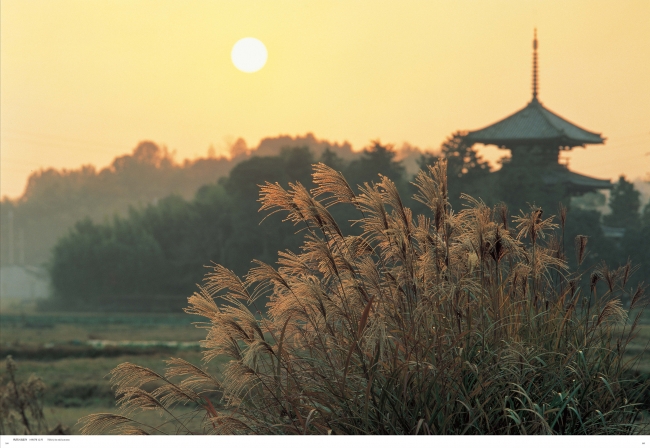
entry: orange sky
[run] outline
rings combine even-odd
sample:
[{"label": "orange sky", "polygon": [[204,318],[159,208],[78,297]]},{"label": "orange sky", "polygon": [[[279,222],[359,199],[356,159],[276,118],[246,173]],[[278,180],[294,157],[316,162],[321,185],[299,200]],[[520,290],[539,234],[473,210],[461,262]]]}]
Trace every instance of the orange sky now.
[{"label": "orange sky", "polygon": [[[481,128],[523,107],[530,100],[532,31],[537,26],[540,43],[540,98],[546,107],[584,128],[607,136],[607,144],[569,152],[571,169],[598,177],[613,178],[623,173],[634,179],[650,171],[650,0],[629,0],[389,1],[285,1],[3,0],[1,4],[0,194],[14,197],[22,193],[28,174],[43,166],[75,168],[82,164],[107,165],[115,155],[127,153],[141,140],[150,139],[176,150],[179,158],[205,155],[210,144],[223,150],[240,135],[253,147],[262,137],[313,132],[318,138],[350,142],[358,150],[377,137],[388,144],[407,142],[425,148],[436,148],[453,130]],[[237,40],[250,35],[264,42],[270,55],[266,67],[254,74],[240,73],[230,62],[230,50]],[[506,152],[492,149],[485,154],[493,158]]]}]

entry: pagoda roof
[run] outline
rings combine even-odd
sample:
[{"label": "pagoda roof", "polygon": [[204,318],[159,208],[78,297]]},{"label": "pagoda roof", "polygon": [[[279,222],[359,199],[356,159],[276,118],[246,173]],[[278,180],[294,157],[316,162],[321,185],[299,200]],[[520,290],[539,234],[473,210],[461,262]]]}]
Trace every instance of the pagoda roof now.
[{"label": "pagoda roof", "polygon": [[594,178],[574,172],[563,166],[560,166],[559,169],[546,170],[542,175],[542,179],[545,184],[552,184],[550,185],[561,183],[568,184],[571,188],[577,192],[585,192],[602,189],[611,189],[613,185],[610,180]]},{"label": "pagoda roof", "polygon": [[544,107],[534,94],[533,99],[522,109],[507,117],[487,127],[468,133],[465,137],[465,141],[472,143],[494,144],[503,147],[511,147],[518,144],[553,143],[559,146],[583,146],[587,144],[604,144],[604,139],[600,134],[588,131],[570,122]]}]

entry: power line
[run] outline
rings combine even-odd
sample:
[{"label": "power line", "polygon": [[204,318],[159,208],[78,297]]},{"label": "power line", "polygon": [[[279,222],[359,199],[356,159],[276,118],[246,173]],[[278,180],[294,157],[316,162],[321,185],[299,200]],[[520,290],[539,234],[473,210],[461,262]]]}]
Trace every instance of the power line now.
[{"label": "power line", "polygon": [[5,137],[6,140],[12,140],[30,144],[37,145],[43,148],[49,148],[59,150],[66,150],[72,152],[90,152],[108,154],[115,156],[121,152],[124,153],[129,153],[126,150],[113,147],[113,151],[110,151],[93,148],[75,147],[67,143],[51,141],[49,142],[34,140],[21,137],[13,137]]},{"label": "power line", "polygon": [[58,135],[50,134],[46,134],[27,131],[21,131],[13,130],[9,129],[2,132],[4,133],[15,134],[29,137],[33,137],[41,139],[50,139],[61,140],[81,144],[87,144],[95,146],[101,146],[109,148],[113,148],[120,145],[111,143],[101,142],[70,137]]}]

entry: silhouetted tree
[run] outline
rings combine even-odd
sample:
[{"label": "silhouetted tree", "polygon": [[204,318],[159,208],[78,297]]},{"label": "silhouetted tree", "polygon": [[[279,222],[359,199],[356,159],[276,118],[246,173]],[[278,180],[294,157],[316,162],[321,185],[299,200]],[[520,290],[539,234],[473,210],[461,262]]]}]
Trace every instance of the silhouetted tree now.
[{"label": "silhouetted tree", "polygon": [[[623,238],[621,242],[621,253],[620,262],[629,257],[638,267],[637,278],[646,280],[646,285],[650,279],[650,202],[644,206],[643,212],[638,220],[638,225],[627,227]],[[627,193],[634,199],[634,193]],[[634,201],[630,201],[630,206],[634,206]]]},{"label": "silhouetted tree", "polygon": [[[88,219],[78,222],[66,236],[58,241],[53,253],[51,272],[58,306],[93,309],[110,307],[110,297],[145,297],[174,296],[180,299],[178,308],[201,280],[210,262],[227,265],[241,276],[248,270],[254,258],[272,264],[280,250],[299,252],[304,237],[296,229],[282,224],[280,214],[269,216],[261,223],[259,195],[260,184],[277,182],[285,188],[298,182],[308,189],[313,187],[311,175],[314,156],[307,147],[283,148],[277,155],[251,158],[242,161],[232,169],[229,176],[200,188],[192,201],[175,194],[156,201],[131,207],[126,216],[96,223]],[[441,154],[448,159],[450,200],[458,205],[461,191],[488,202],[507,201],[511,215],[518,213],[523,190],[532,191],[536,205],[543,205],[544,217],[556,214],[561,191],[553,193],[552,187],[541,187],[533,167],[490,174],[488,164],[480,159],[474,149],[463,144],[461,133],[456,133],[442,145]],[[575,209],[570,211],[563,244],[570,247],[576,234],[589,235],[587,262],[594,264],[603,258],[614,263],[625,262],[628,254],[645,266],[638,273],[649,277],[650,225],[629,230],[621,243],[604,237],[599,223],[600,212]],[[333,151],[324,149],[320,160],[347,175],[353,188],[366,182],[379,182],[379,172],[394,179],[405,203],[416,215],[422,212],[422,204],[411,200],[413,189],[401,163],[396,161],[394,147],[374,142],[357,159],[347,163]],[[360,218],[352,207],[336,204],[329,210],[345,233],[357,235],[362,232],[361,226],[350,223]],[[133,160],[125,159],[117,164],[120,172],[126,172],[139,163],[157,164],[166,159],[150,147],[144,147]],[[613,209],[628,209],[620,204],[638,202],[638,194],[625,183],[619,182],[618,190],[627,193],[614,195]],[[59,186],[65,191],[72,188],[55,173],[48,173],[52,188]],[[421,165],[434,165],[436,157],[429,155],[421,158]],[[84,196],[83,179],[75,191],[79,202]],[[499,190],[508,184],[511,190]],[[87,175],[91,178],[96,175],[89,171]]]},{"label": "silhouetted tree", "polygon": [[378,141],[373,141],[371,146],[363,150],[361,156],[357,159],[350,162],[344,173],[351,186],[355,187],[361,185],[365,182],[379,182],[379,174],[386,176],[393,180],[399,189],[407,189],[407,180],[405,177],[405,169],[399,162],[395,160],[396,154],[393,145],[383,145]]},{"label": "silhouetted tree", "polygon": [[640,216],[639,212],[640,204],[640,192],[635,189],[633,184],[626,180],[624,176],[620,176],[619,180],[612,190],[609,202],[611,213],[603,217],[604,224],[615,227],[630,228],[637,227],[640,222]]},{"label": "silhouetted tree", "polygon": [[323,152],[321,156],[319,161],[332,168],[338,171],[344,170],[346,166],[346,163],[343,158],[329,148],[326,148]]}]

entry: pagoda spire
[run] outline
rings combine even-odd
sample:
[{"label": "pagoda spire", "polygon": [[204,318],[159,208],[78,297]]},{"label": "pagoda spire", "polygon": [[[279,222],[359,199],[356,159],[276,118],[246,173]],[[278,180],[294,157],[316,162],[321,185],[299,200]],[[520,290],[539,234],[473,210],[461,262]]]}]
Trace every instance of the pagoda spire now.
[{"label": "pagoda spire", "polygon": [[538,45],[536,27],[534,31],[533,50],[533,78],[532,82],[533,94],[533,100],[537,100],[539,87],[538,84],[538,55],[537,51]]}]

